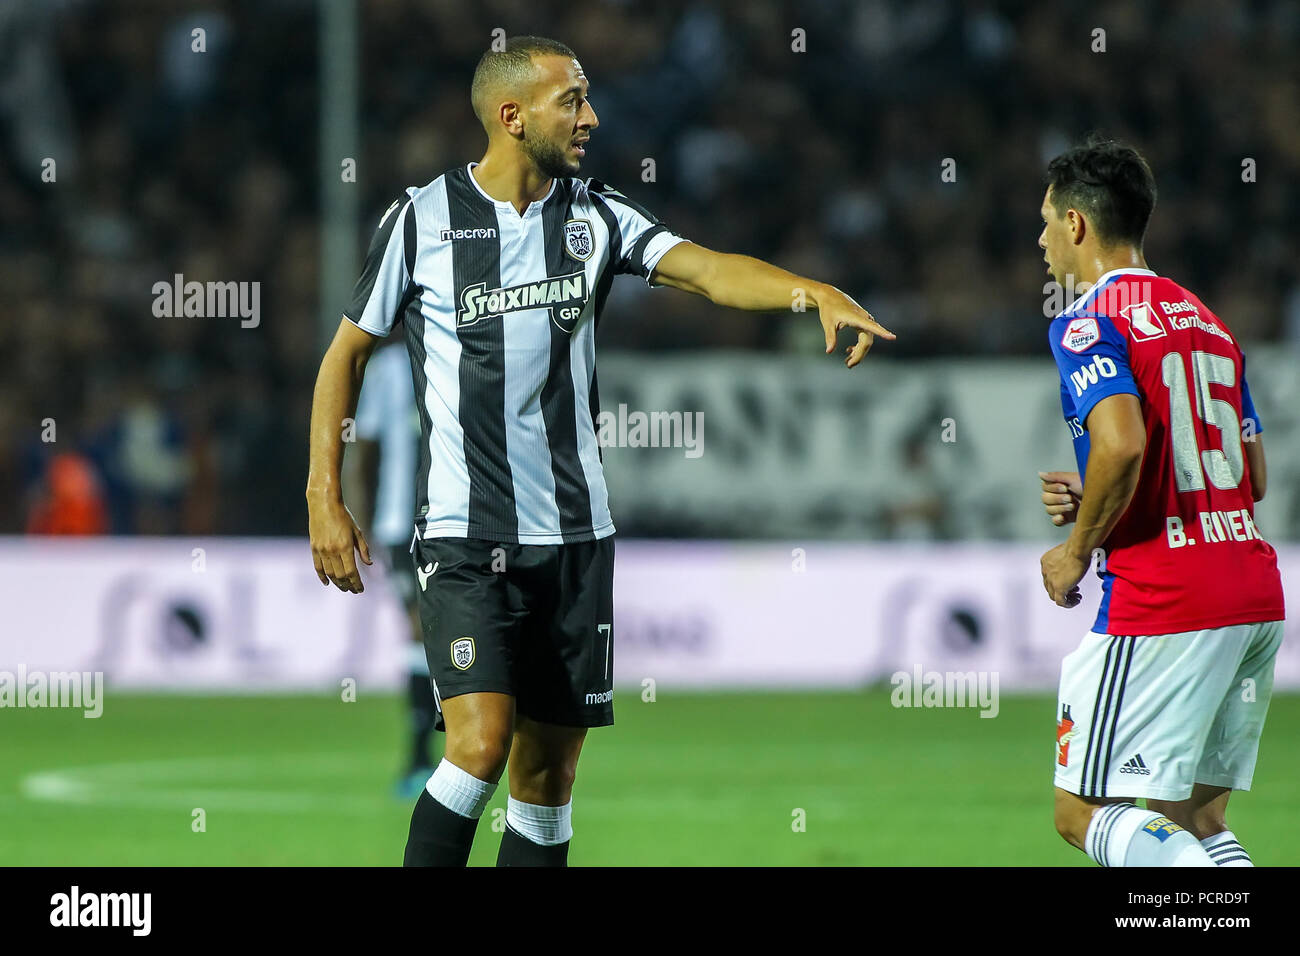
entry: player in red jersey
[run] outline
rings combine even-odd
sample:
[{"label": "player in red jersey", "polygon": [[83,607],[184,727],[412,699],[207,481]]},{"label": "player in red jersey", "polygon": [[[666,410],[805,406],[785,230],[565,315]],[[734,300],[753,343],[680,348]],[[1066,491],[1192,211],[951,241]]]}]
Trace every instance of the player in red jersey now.
[{"label": "player in red jersey", "polygon": [[1079,473],[1041,472],[1043,501],[1055,524],[1074,523],[1069,539],[1042,556],[1042,576],[1047,593],[1062,607],[1079,604],[1078,584],[1099,548],[1103,595],[1093,629],[1062,663],[1056,757],[1056,829],[1102,866],[1252,865],[1224,819],[1230,792],[1250,787],[1283,628],[1284,601],[1275,554],[1254,523],[1253,504],[1264,496],[1266,474],[1260,424],[1246,384],[1244,355],[1231,331],[1194,294],[1147,268],[1141,245],[1156,196],[1154,179],[1143,157],[1129,147],[1095,138],[1050,162],[1039,243],[1052,276],[1061,286],[1085,289],[1053,322],[1048,336],[1060,372],[1062,408],[1074,441]]}]

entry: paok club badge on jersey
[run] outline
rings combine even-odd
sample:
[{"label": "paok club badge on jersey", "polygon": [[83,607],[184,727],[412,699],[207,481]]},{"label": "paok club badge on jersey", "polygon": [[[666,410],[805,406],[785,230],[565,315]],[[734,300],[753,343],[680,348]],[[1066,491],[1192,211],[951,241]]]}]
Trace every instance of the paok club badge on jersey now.
[{"label": "paok club badge on jersey", "polygon": [[571,257],[580,261],[585,261],[591,257],[594,249],[594,241],[589,221],[582,219],[565,221],[564,232],[566,250]]}]

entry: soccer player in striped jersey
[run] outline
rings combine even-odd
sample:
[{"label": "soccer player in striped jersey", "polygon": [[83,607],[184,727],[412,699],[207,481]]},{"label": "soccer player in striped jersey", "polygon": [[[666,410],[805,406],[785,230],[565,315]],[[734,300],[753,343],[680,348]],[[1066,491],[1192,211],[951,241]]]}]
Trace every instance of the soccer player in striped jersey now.
[{"label": "soccer player in striped jersey", "polygon": [[1261,429],[1246,382],[1244,355],[1230,328],[1190,291],[1148,269],[1141,246],[1157,192],[1147,163],[1134,149],[1095,137],[1049,163],[1040,242],[1050,274],[1066,289],[1074,283],[1086,290],[1052,322],[1049,339],[1060,373],[1062,408],[1075,445],[1078,473],[1041,473],[1043,502],[1056,525],[1074,523],[1069,539],[1042,556],[1042,578],[1050,598],[1065,608],[1079,604],[1078,584],[1100,548],[1103,595],[1093,628],[1063,661],[1058,704],[1055,819],[1061,836],[1104,866],[1248,866],[1252,863],[1225,820],[1231,791],[1249,789],[1272,688],[1275,657],[1283,634],[1284,600],[1275,553],[1253,521],[1253,503],[1264,496],[1266,478]]},{"label": "soccer player in striped jersey", "polygon": [[817,312],[829,353],[841,328],[858,331],[845,362],[856,367],[876,337],[894,338],[843,291],[750,257],[717,253],[675,235],[648,210],[611,186],[576,176],[597,122],[583,69],[569,47],[543,38],[521,37],[483,55],[472,79],[471,100],[489,140],[481,161],[447,171],[425,186],[408,188],[382,216],[351,303],[321,364],[313,401],[308,505],[313,559],[320,580],[350,592],[362,590],[353,551],[369,564],[369,548],[338,491],[341,421],[351,414],[368,356],[379,339],[402,327],[414,377],[423,434],[413,546],[425,648],[446,725],[446,751],[414,807],[405,856],[406,865],[465,865],[480,815],[509,761],[509,797],[499,865],[565,865],[571,833],[571,792],[586,728],[613,723],[612,523],[595,430],[599,404],[594,358],[595,330],[614,275],[628,273],[741,310],[783,311],[801,300]]}]

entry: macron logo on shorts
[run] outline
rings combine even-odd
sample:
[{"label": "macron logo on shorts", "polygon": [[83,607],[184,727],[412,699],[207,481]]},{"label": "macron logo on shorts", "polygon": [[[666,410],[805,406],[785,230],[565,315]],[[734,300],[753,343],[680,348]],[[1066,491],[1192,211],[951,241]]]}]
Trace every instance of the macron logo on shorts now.
[{"label": "macron logo on shorts", "polygon": [[437,561],[422,567],[417,567],[416,571],[422,593],[427,589],[427,580],[436,572],[438,565]]}]

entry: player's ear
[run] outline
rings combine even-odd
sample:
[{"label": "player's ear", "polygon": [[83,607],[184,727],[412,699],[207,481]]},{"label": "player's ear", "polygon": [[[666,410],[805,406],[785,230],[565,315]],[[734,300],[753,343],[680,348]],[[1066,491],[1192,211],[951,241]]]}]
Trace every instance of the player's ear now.
[{"label": "player's ear", "polygon": [[1081,243],[1086,235],[1087,227],[1086,221],[1082,215],[1076,210],[1072,208],[1067,211],[1067,224],[1071,232],[1072,240],[1073,244],[1077,245]]},{"label": "player's ear", "polygon": [[522,106],[516,101],[505,101],[498,106],[498,114],[502,124],[511,135],[520,136],[523,132]]}]

